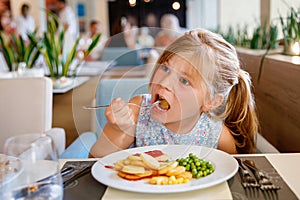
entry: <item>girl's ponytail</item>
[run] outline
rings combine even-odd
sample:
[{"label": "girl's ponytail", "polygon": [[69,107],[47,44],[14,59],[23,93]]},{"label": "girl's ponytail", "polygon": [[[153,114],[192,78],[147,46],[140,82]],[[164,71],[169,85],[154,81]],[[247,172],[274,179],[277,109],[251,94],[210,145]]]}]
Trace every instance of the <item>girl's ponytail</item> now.
[{"label": "girl's ponytail", "polygon": [[243,70],[239,69],[238,78],[238,83],[232,87],[228,97],[225,112],[225,124],[230,130],[236,141],[236,146],[238,153],[253,153],[255,150],[255,135],[258,131],[258,121],[255,110],[255,105],[253,96],[251,90],[251,82],[249,74]]}]

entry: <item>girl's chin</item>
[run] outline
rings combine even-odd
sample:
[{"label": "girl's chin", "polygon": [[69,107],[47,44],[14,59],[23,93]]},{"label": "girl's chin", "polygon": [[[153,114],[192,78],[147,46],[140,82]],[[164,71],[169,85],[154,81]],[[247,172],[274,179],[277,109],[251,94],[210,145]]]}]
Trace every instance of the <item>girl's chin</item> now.
[{"label": "girl's chin", "polygon": [[166,123],[167,111],[156,107],[153,107],[151,111],[151,118],[152,118],[158,122],[162,123]]}]

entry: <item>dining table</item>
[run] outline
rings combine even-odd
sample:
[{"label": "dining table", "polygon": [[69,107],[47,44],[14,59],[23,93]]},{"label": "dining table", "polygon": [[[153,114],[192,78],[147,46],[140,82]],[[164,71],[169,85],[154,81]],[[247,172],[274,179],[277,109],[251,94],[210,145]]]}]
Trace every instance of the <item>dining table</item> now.
[{"label": "dining table", "polygon": [[[246,189],[242,187],[241,178],[238,172],[227,180],[207,188],[182,192],[149,193],[133,192],[125,190],[109,187],[96,180],[91,172],[86,173],[86,174],[75,179],[64,188],[64,200],[89,199],[89,200],[98,199],[102,199],[106,200],[111,199],[190,199],[231,199],[235,200],[244,199],[286,199],[291,200],[296,199],[300,199],[300,173],[298,169],[300,165],[300,153],[276,153],[268,154],[260,153],[258,154],[241,154],[231,155],[242,159],[252,159],[260,169],[271,178],[272,182],[280,187],[280,189],[276,191],[263,191],[259,189]],[[61,159],[59,160],[61,168],[72,166],[79,169],[85,166],[92,166],[100,159],[94,158],[88,158],[84,159]]]}]

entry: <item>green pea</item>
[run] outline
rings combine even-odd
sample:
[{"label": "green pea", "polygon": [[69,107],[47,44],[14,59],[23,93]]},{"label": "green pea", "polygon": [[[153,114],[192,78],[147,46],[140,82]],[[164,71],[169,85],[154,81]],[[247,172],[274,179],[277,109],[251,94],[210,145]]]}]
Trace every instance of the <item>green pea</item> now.
[{"label": "green pea", "polygon": [[201,178],[203,176],[203,172],[201,171],[198,172],[198,173]]},{"label": "green pea", "polygon": [[176,159],[179,161],[179,165],[185,167],[186,171],[190,171],[192,174],[193,178],[198,178],[206,176],[214,172],[214,167],[211,162],[198,158],[197,156],[192,153],[190,153],[187,157],[179,159]]},{"label": "green pea", "polygon": [[188,166],[185,166],[186,171],[190,171],[190,165],[186,165]]}]

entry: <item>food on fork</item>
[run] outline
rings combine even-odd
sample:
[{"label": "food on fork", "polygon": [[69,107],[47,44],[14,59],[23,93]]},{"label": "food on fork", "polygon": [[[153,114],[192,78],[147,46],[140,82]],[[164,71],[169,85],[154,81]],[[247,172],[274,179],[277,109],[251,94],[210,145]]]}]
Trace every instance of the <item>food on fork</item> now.
[{"label": "food on fork", "polygon": [[168,102],[164,99],[160,99],[160,101],[158,105],[161,109],[165,110],[169,110],[170,108],[170,106]]},{"label": "food on fork", "polygon": [[170,106],[167,100],[163,97],[159,95],[157,95],[157,102],[159,102],[157,106],[159,108],[162,110],[166,110],[166,111],[170,109]]}]

